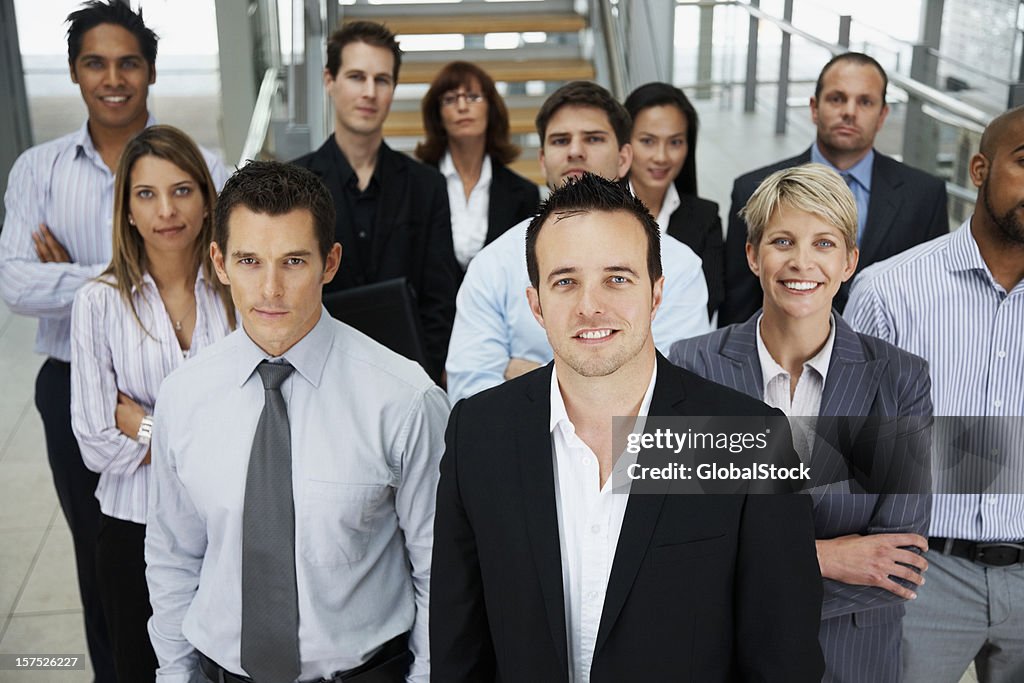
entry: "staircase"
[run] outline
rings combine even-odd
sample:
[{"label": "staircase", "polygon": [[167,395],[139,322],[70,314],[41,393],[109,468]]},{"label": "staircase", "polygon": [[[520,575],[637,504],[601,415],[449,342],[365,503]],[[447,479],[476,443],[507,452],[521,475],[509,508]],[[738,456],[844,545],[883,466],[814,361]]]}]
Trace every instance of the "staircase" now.
[{"label": "staircase", "polygon": [[[391,147],[410,153],[424,136],[419,103],[429,84],[444,65],[455,59],[476,63],[494,78],[509,110],[512,139],[523,148],[523,154],[510,166],[519,173],[543,186],[544,178],[537,161],[539,144],[534,125],[536,113],[546,96],[567,81],[595,79],[595,66],[586,51],[588,24],[586,17],[574,11],[570,0],[545,0],[510,2],[469,1],[450,3],[368,5],[362,4],[342,6],[341,21],[360,19],[382,22],[398,35],[404,51],[402,67],[391,114],[385,124],[384,133]],[[451,48],[459,43],[461,35],[462,49],[422,49],[432,42]],[[488,49],[493,42],[500,42],[503,49]]]}]

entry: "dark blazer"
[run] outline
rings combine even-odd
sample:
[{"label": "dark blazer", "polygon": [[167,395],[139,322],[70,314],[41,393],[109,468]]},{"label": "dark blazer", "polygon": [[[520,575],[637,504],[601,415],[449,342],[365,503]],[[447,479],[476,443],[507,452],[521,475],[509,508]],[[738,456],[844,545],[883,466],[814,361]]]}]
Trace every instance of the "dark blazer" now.
[{"label": "dark blazer", "polygon": [[[875,150],[868,212],[857,271],[902,252],[914,246],[949,232],[947,197],[944,183],[941,179],[901,163]],[[725,298],[719,310],[718,326],[743,322],[762,306],[762,292],[759,281],[750,271],[745,255],[746,225],[738,215],[760,183],[772,172],[810,162],[811,152],[809,147],[803,154],[745,174],[736,179],[733,186],[725,247]],[[853,278],[842,286],[833,303],[840,313],[844,308]]]},{"label": "dark blazer", "polygon": [[681,204],[671,215],[667,230],[668,234],[687,245],[701,258],[708,291],[708,313],[710,318],[724,298],[725,292],[724,269],[724,250],[722,226],[717,203],[692,195],[680,194]]},{"label": "dark blazer", "polygon": [[489,244],[511,227],[536,214],[540,200],[540,188],[534,183],[516,173],[492,157],[492,179],[490,189],[488,216],[488,227],[485,244]]},{"label": "dark blazer", "polygon": [[[630,495],[608,583],[591,671],[593,683],[633,681],[820,681],[824,666],[816,638],[821,592],[808,497],[797,495],[667,495],[663,494]],[[438,491],[432,566],[430,632],[432,680],[448,682],[566,682],[569,668],[550,421],[550,365],[459,402],[450,417]],[[761,403],[674,367],[659,355],[657,379],[649,415],[778,415]]]},{"label": "dark blazer", "polygon": [[318,175],[330,191],[336,208],[335,238],[343,247],[341,265],[333,281],[324,287],[325,293],[374,283],[405,276],[416,291],[426,350],[432,367],[426,369],[436,377],[443,367],[454,318],[455,299],[459,278],[459,268],[454,256],[447,191],[443,177],[434,170],[381,144],[375,173],[380,178],[380,192],[376,208],[371,255],[358,254],[354,248],[355,237],[337,161],[341,154],[332,135],[319,149],[294,161]]},{"label": "dark blazer", "polygon": [[[877,338],[855,332],[840,316],[835,315],[836,333],[819,414],[823,416],[932,416],[928,362]],[[856,586],[825,579],[820,637],[830,680],[869,683],[894,683],[898,681],[899,653],[903,600],[879,587]],[[814,496],[816,538],[825,539],[851,534],[880,533],[927,533],[931,497],[926,495],[827,494]],[[757,312],[746,322],[673,344],[669,360],[706,378],[760,399],[764,396],[763,377],[756,345]],[[909,438],[893,449],[920,448],[927,460],[927,444],[910,445]]]}]

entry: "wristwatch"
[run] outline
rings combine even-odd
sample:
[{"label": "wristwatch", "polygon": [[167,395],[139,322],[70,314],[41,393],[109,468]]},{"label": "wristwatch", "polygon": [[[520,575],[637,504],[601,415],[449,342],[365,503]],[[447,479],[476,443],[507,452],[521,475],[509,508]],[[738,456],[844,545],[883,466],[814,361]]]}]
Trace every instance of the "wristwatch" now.
[{"label": "wristwatch", "polygon": [[152,437],[153,419],[152,415],[147,415],[142,418],[135,440],[141,444],[146,445],[150,443]]}]

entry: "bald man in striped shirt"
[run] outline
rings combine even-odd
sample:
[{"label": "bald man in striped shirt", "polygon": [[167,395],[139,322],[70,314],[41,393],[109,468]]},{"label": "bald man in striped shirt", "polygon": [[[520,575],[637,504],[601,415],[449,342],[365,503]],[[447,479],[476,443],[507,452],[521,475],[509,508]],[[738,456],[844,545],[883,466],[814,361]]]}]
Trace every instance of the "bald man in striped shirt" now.
[{"label": "bald man in striped shirt", "polygon": [[[932,380],[932,397],[938,426],[946,415],[972,419],[947,420],[946,425],[974,424],[955,445],[969,453],[979,436],[985,440],[985,448],[965,457],[957,450],[960,464],[955,471],[945,466],[941,451],[936,451],[935,491],[950,494],[935,496],[930,526],[928,582],[908,606],[903,629],[903,683],[956,683],[973,659],[981,683],[1024,681],[1024,459],[1022,455],[1024,406],[1024,129],[1024,108],[1015,108],[991,121],[968,168],[978,194],[974,213],[959,229],[864,270],[856,282],[845,315],[856,330],[882,338],[929,361]],[[991,466],[993,460],[1002,470],[996,487],[982,487],[964,479]]]}]

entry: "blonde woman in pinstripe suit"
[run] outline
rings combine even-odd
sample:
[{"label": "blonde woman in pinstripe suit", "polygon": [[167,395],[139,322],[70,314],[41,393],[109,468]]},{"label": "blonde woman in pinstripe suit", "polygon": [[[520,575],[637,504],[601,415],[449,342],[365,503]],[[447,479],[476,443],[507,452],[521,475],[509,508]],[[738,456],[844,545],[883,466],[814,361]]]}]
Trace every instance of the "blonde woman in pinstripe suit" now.
[{"label": "blonde woman in pinstripe suit", "polygon": [[[747,254],[751,270],[759,277],[764,293],[763,309],[746,322],[674,344],[670,360],[707,378],[757,397],[793,416],[840,416],[917,417],[930,421],[932,408],[927,364],[922,359],[871,336],[857,334],[832,309],[832,298],[857,269],[856,208],[852,194],[838,174],[822,165],[810,164],[775,172],[762,183],[742,212],[748,225]],[[825,590],[819,636],[826,661],[825,681],[840,683],[897,683],[899,674],[899,651],[904,600],[914,599],[928,564],[918,553],[927,549],[925,534],[930,510],[928,495],[849,493],[851,486],[836,485],[814,496],[818,559]],[[927,463],[927,436],[901,443],[895,452],[917,454]]]}]

